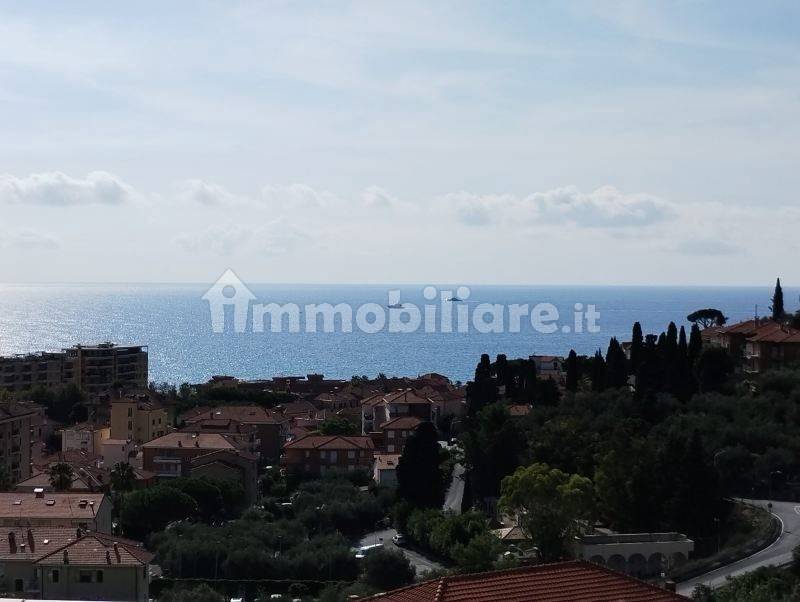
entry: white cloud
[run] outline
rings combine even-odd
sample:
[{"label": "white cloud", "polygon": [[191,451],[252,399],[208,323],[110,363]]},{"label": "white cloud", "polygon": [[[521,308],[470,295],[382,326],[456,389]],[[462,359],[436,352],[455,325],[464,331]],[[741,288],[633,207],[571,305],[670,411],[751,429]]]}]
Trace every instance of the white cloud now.
[{"label": "white cloud", "polygon": [[390,208],[398,204],[398,200],[383,188],[376,186],[371,186],[363,191],[361,198],[364,205],[369,208],[383,209]]},{"label": "white cloud", "polygon": [[45,250],[52,250],[60,247],[59,241],[54,237],[48,234],[28,229],[21,229],[17,230],[0,231],[0,247],[5,249],[12,248],[26,250],[40,249]]},{"label": "white cloud", "polygon": [[323,208],[340,203],[341,199],[336,195],[330,192],[316,189],[308,185],[295,183],[287,186],[275,186],[269,185],[262,188],[261,193],[262,199],[271,205],[281,208],[297,207],[314,208]]},{"label": "white cloud", "polygon": [[242,201],[244,199],[228,191],[224,187],[197,179],[192,179],[184,182],[179,191],[179,198],[184,201],[197,203],[210,206],[221,205],[227,205]]},{"label": "white cloud", "polygon": [[34,174],[21,178],[6,174],[0,174],[0,203],[61,206],[102,204],[100,205],[120,205],[134,200],[137,195],[133,188],[112,174],[101,171],[92,171],[84,178],[74,178],[61,172],[50,172]]},{"label": "white cloud", "polygon": [[309,235],[281,218],[258,226],[247,226],[236,224],[216,225],[197,232],[179,234],[174,240],[175,244],[192,253],[210,253],[215,255],[228,256],[241,252],[256,254],[276,255],[285,253],[293,249],[299,244],[310,239]]},{"label": "white cloud", "polygon": [[675,248],[678,252],[689,255],[718,256],[740,254],[743,250],[740,246],[732,242],[716,238],[708,237],[704,238],[695,238],[684,240],[678,243]]},{"label": "white cloud", "polygon": [[542,192],[536,192],[524,197],[498,194],[478,195],[462,192],[445,195],[440,198],[463,224],[479,226],[498,221],[527,225],[541,223],[567,223],[584,228],[622,228],[646,226],[666,221],[675,215],[675,208],[673,204],[648,194],[625,194],[611,186],[605,186],[588,193],[583,193],[573,185]]}]

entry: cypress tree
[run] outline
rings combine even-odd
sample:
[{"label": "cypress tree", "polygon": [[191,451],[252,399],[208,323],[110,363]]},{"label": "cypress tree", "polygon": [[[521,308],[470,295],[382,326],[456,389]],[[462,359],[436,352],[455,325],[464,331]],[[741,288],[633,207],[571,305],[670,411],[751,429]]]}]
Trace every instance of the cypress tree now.
[{"label": "cypress tree", "polygon": [[580,371],[580,363],[576,353],[574,350],[570,350],[570,352],[565,363],[566,377],[566,389],[572,392],[576,392],[578,388],[578,384],[581,376]]},{"label": "cypress tree", "polygon": [[688,347],[688,355],[690,366],[693,367],[701,353],[703,345],[700,327],[696,323],[692,325]]},{"label": "cypress tree", "polygon": [[627,361],[623,350],[617,339],[614,336],[610,341],[606,356],[606,375],[605,382],[606,386],[613,388],[619,388],[627,386],[627,378],[628,374]]},{"label": "cypress tree", "polygon": [[630,354],[630,370],[632,374],[636,374],[641,362],[644,340],[642,328],[638,320],[633,326]]},{"label": "cypress tree", "polygon": [[785,316],[784,302],[784,298],[780,280],[778,277],[776,284],[772,301],[771,312],[772,310],[772,319],[775,321],[782,321]]},{"label": "cypress tree", "polygon": [[591,378],[593,391],[598,392],[605,390],[605,384],[606,368],[604,358],[599,348],[596,352],[592,362],[592,371]]}]

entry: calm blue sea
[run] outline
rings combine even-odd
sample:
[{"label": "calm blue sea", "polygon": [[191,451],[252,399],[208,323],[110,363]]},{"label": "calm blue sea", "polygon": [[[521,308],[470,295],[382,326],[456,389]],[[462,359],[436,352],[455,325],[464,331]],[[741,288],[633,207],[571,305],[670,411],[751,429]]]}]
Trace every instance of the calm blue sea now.
[{"label": "calm blue sea", "polygon": [[[600,333],[537,333],[527,324],[520,333],[484,334],[476,332],[427,334],[421,329],[415,334],[380,333],[258,333],[212,332],[209,304],[201,299],[208,286],[194,285],[81,285],[0,285],[0,354],[22,353],[106,341],[150,346],[150,380],[177,382],[202,382],[214,374],[229,374],[244,378],[321,372],[330,377],[347,378],[353,375],[412,375],[434,371],[462,381],[470,378],[481,353],[506,353],[510,358],[535,354],[566,354],[571,347],[580,353],[591,353],[600,346],[604,351],[611,336],[628,339],[633,321],[640,321],[647,332],[661,333],[671,319],[680,325],[688,313],[701,307],[720,307],[733,321],[751,317],[757,303],[762,315],[768,310],[772,287],[752,288],[524,286],[472,286],[468,306],[480,303],[519,304],[553,303],[563,315],[560,324],[572,324],[574,303],[594,304],[600,313]],[[355,307],[368,301],[386,306],[388,289],[401,289],[403,301],[423,305],[422,286],[296,285],[251,285],[260,303],[348,303]],[[786,309],[797,309],[799,289],[785,288]]]}]

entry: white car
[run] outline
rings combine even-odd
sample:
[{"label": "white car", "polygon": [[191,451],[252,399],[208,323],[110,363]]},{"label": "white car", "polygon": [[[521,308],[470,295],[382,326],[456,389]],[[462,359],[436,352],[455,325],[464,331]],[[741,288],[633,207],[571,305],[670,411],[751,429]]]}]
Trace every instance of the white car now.
[{"label": "white car", "polygon": [[404,535],[397,533],[392,538],[393,543],[398,546],[404,546],[406,543],[406,538]]}]

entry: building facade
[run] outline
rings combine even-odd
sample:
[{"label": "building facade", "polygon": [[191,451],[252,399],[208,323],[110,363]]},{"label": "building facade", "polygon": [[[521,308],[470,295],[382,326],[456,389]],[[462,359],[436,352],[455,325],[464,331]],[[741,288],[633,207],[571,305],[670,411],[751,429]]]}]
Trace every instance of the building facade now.
[{"label": "building facade", "polygon": [[168,414],[159,401],[152,393],[145,389],[139,389],[126,392],[116,392],[110,400],[111,408],[111,425],[110,438],[115,439],[131,440],[138,444],[145,443],[166,434],[168,430]]},{"label": "building facade", "polygon": [[335,436],[315,435],[311,434],[288,442],[284,446],[284,455],[281,460],[281,464],[288,470],[314,475],[319,475],[331,471],[353,471],[358,470],[371,471],[374,459],[374,444],[371,438],[366,436]]},{"label": "building facade", "polygon": [[51,389],[73,384],[88,393],[95,393],[114,387],[146,387],[148,383],[148,351],[146,346],[120,346],[109,342],[94,346],[77,346],[57,352],[47,352],[34,354],[0,357],[0,389],[14,393],[28,391],[39,386]]},{"label": "building facade", "polygon": [[65,427],[61,431],[62,447],[62,451],[79,450],[91,455],[101,455],[103,441],[110,438],[110,426],[98,425],[87,422]]},{"label": "building facade", "polygon": [[32,433],[37,430],[43,414],[43,408],[33,403],[8,402],[0,404],[0,466],[8,477],[12,484],[28,479],[31,475],[31,448],[34,441]]}]

